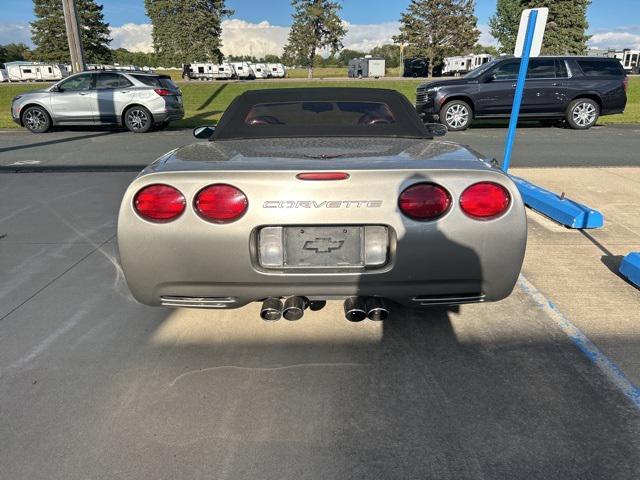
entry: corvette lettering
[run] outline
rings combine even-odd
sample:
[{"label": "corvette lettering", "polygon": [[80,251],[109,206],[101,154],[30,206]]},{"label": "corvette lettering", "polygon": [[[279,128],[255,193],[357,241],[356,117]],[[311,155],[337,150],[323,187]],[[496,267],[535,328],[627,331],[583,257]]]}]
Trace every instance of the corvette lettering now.
[{"label": "corvette lettering", "polygon": [[297,208],[316,209],[320,209],[327,208],[331,209],[344,208],[379,208],[383,205],[383,200],[361,200],[339,201],[324,201],[320,202],[314,201],[296,201],[283,200],[279,201],[265,201],[262,208],[279,209],[293,209]]}]

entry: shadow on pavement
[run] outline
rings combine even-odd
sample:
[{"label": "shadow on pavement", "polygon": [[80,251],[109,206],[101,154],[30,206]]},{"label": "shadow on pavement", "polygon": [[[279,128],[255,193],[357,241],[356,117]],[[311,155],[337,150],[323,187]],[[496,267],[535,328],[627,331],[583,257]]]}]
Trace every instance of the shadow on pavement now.
[{"label": "shadow on pavement", "polygon": [[45,146],[57,144],[66,143],[85,140],[92,138],[105,136],[113,134],[118,132],[111,130],[109,131],[103,131],[99,133],[94,133],[86,135],[77,136],[64,138],[60,138],[53,140],[47,140],[40,142],[14,146],[8,147],[4,147],[0,148],[0,153],[20,150]]}]

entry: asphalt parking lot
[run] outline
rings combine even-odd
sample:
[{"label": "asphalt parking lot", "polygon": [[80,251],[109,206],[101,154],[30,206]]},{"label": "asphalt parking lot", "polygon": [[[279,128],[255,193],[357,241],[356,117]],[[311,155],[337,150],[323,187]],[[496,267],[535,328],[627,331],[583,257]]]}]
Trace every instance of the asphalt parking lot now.
[{"label": "asphalt parking lot", "polygon": [[[191,141],[189,131],[172,131],[143,135],[106,131],[67,131],[37,136],[18,131],[0,133],[0,164],[10,169],[44,167],[58,172],[0,174],[0,383],[0,477],[9,479],[162,478],[270,478],[599,479],[636,479],[640,466],[640,411],[566,332],[566,321],[585,334],[614,366],[637,386],[640,382],[640,291],[614,273],[622,255],[640,246],[640,193],[639,136],[632,127],[608,127],[585,132],[533,127],[520,130],[514,173],[602,210],[608,222],[603,230],[583,233],[562,228],[532,212],[529,216],[529,244],[522,278],[511,297],[500,303],[416,312],[397,309],[385,323],[348,324],[337,302],[296,322],[262,323],[256,304],[237,311],[174,310],[141,306],[130,297],[119,266],[115,238],[119,200],[135,172],[67,172],[94,167],[132,171],[170,149]],[[485,128],[446,137],[497,157],[505,129]]]},{"label": "asphalt parking lot", "polygon": [[[171,130],[140,135],[126,131],[110,129],[68,129],[55,131],[44,135],[34,135],[25,130],[6,129],[0,131],[0,166],[21,169],[63,166],[67,167],[122,168],[140,169],[167,151],[192,142],[191,130]],[[588,131],[576,131],[564,128],[544,127],[536,122],[528,122],[520,130],[514,153],[513,167],[547,167],[640,166],[640,126],[598,126]],[[503,153],[506,131],[504,124],[488,123],[464,132],[451,132],[444,139],[469,145],[487,156],[500,159]]]}]

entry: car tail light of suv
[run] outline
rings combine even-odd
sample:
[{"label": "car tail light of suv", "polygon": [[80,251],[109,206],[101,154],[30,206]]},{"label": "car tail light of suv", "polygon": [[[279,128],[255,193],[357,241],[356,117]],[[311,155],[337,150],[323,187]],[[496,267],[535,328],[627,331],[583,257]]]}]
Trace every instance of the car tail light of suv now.
[{"label": "car tail light of suv", "polygon": [[228,223],[236,220],[243,216],[248,207],[248,200],[245,194],[235,187],[225,184],[215,184],[204,188],[197,194],[194,203],[195,210],[205,219],[217,223]]},{"label": "car tail light of suv", "polygon": [[157,88],[153,90],[160,96],[170,96],[175,94],[171,91],[167,89],[161,88]]},{"label": "car tail light of suv", "polygon": [[497,217],[507,210],[511,202],[511,197],[507,189],[499,184],[488,182],[481,182],[470,186],[463,192],[460,198],[460,205],[462,210],[469,216],[475,219],[484,220],[488,220]]},{"label": "car tail light of suv", "polygon": [[133,202],[135,211],[144,219],[154,222],[162,223],[174,220],[180,216],[184,212],[186,205],[185,198],[182,193],[173,187],[161,184],[155,184],[143,188],[136,194]]},{"label": "car tail light of suv", "polygon": [[403,214],[412,219],[425,221],[430,220],[434,220],[442,216],[449,210],[451,203],[451,196],[444,188],[436,184],[430,183],[417,183],[406,188],[400,195],[398,201],[398,205]]}]

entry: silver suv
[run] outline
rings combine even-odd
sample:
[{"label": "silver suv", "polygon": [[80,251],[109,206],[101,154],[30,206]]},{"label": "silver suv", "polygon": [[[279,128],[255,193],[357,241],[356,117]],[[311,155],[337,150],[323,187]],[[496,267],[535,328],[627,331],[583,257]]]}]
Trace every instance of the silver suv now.
[{"label": "silver suv", "polygon": [[14,121],[34,133],[42,133],[57,125],[123,125],[133,132],[142,133],[149,131],[152,127],[164,128],[172,121],[181,119],[184,115],[183,102],[181,92],[168,76],[139,72],[105,71],[94,71],[75,74],[46,89],[28,92],[15,97],[12,102],[11,113]]}]

